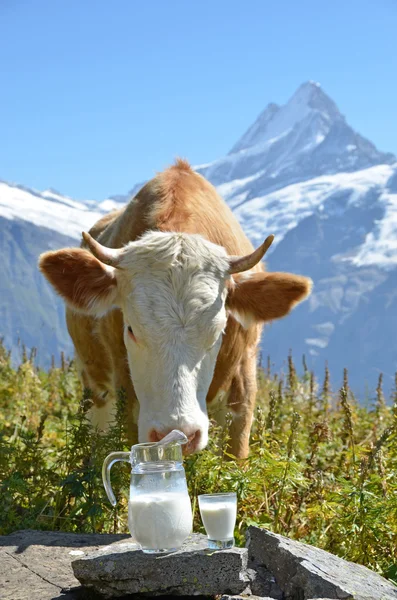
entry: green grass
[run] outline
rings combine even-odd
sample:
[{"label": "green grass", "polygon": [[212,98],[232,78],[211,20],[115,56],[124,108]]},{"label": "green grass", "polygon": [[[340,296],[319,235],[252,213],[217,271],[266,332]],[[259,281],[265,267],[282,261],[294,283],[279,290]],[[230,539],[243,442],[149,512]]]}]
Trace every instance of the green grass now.
[{"label": "green grass", "polygon": [[[381,381],[372,407],[359,406],[350,392],[346,372],[343,387],[336,395],[330,392],[328,371],[320,387],[304,365],[302,377],[298,377],[290,357],[288,375],[282,379],[270,373],[270,369],[260,370],[258,402],[252,434],[250,458],[238,462],[228,455],[227,431],[213,426],[208,449],[186,460],[185,465],[195,516],[195,531],[201,530],[196,499],[198,493],[235,490],[239,497],[236,537],[238,543],[243,545],[245,528],[251,524],[258,524],[278,533],[321,547],[342,557],[365,565],[396,581],[397,572],[397,391],[389,404],[383,397]],[[104,457],[111,451],[128,449],[122,415],[124,403],[122,391],[119,396],[117,423],[105,437],[91,431],[84,415],[89,402],[89,394],[81,389],[73,365],[63,358],[61,368],[52,368],[48,373],[36,369],[33,357],[27,357],[17,370],[12,367],[9,354],[0,345],[0,534],[6,534],[18,529],[29,528],[84,532],[127,532],[127,514],[126,497],[129,479],[129,466],[119,465],[112,470],[112,484],[120,502],[114,510],[108,502],[101,481],[101,468]]]}]

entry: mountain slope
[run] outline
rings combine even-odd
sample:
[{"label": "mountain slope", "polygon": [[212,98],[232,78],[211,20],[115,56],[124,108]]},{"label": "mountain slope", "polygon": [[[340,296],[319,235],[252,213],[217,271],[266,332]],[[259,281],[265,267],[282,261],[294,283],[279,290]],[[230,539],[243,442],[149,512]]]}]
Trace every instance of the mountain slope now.
[{"label": "mountain slope", "polygon": [[14,359],[18,360],[21,355],[21,348],[18,342],[19,338],[29,349],[37,347],[39,364],[49,366],[52,354],[59,358],[61,350],[71,355],[72,345],[67,334],[63,305],[41,275],[37,268],[37,258],[42,251],[67,246],[76,245],[76,240],[58,233],[53,230],[35,225],[23,220],[12,220],[0,217],[0,250],[2,258],[0,262],[0,334],[7,348],[11,349]]},{"label": "mountain slope", "polygon": [[[270,104],[225,157],[195,168],[216,186],[233,210],[253,243],[258,245],[270,233],[276,234],[276,240],[268,254],[268,269],[286,270],[311,276],[315,283],[311,299],[297,308],[288,318],[267,327],[262,342],[263,355],[270,355],[277,368],[282,367],[290,347],[297,358],[304,352],[311,367],[320,375],[327,359],[340,384],[343,367],[349,367],[351,384],[364,396],[364,382],[374,391],[379,370],[384,372],[386,388],[390,389],[397,364],[397,226],[397,161],[392,154],[382,152],[350,127],[336,105],[315,82],[307,82],[298,89],[285,106]],[[36,269],[37,255],[44,250],[79,243],[81,231],[89,227],[103,214],[127,201],[130,195],[117,195],[99,204],[92,201],[76,202],[52,191],[42,193],[0,182],[0,220],[1,242],[4,259],[1,272],[0,333],[5,334],[7,345],[15,347],[18,335],[29,345],[38,344],[41,361],[47,364],[51,355],[61,349],[71,350],[64,324],[63,308]],[[135,193],[141,185],[134,185],[131,192]]]},{"label": "mountain slope", "polygon": [[[389,201],[397,208],[397,197],[390,192],[390,180],[384,172],[385,182],[366,186],[373,168],[362,172],[362,192],[348,188],[331,191],[311,213],[303,215],[276,246],[268,260],[268,268],[272,270],[286,270],[308,274],[315,281],[311,298],[286,319],[268,328],[263,339],[263,351],[270,354],[278,366],[282,363],[289,344],[297,358],[305,352],[309,364],[319,374],[327,360],[334,376],[334,386],[341,384],[343,368],[348,366],[351,384],[364,398],[366,385],[374,392],[378,373],[384,372],[386,389],[390,391],[397,366],[397,317],[396,268],[397,252],[384,251],[386,241],[375,235],[380,223],[387,221]],[[372,253],[372,239],[376,239],[378,250]],[[384,167],[374,167],[375,172]]]},{"label": "mountain slope", "polygon": [[90,228],[93,223],[107,212],[120,206],[119,202],[110,199],[99,203],[94,201],[77,202],[54,191],[39,192],[25,187],[0,181],[0,216],[9,220],[26,221],[38,227],[44,227],[75,239],[80,239],[82,229]]},{"label": "mountain slope", "polygon": [[37,260],[40,253],[64,247],[79,245],[82,230],[90,228],[95,221],[108,211],[118,206],[117,202],[109,200],[99,204],[93,201],[77,202],[52,191],[39,192],[23,187],[0,182],[0,250],[2,259],[0,263],[0,334],[7,348],[11,349],[16,360],[20,357],[21,348],[18,342],[19,338],[28,348],[36,347],[38,351],[38,363],[49,366],[53,354],[58,357],[61,351],[72,354],[73,348],[66,328],[63,303],[58,299],[37,268]]}]

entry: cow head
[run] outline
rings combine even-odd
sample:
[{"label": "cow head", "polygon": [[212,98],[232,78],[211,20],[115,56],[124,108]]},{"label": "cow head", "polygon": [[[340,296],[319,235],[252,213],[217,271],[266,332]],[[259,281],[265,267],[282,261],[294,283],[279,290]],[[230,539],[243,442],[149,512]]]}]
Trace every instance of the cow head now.
[{"label": "cow head", "polygon": [[272,236],[253,254],[243,257],[229,257],[224,248],[214,244],[195,234],[148,232],[141,238],[120,249],[105,248],[85,232],[83,236],[88,249],[74,248],[45,253],[40,258],[40,269],[69,306],[76,311],[99,317],[115,307],[121,308],[124,320],[124,338],[132,380],[140,405],[138,429],[140,441],[157,441],[174,428],[182,429],[189,439],[188,451],[198,451],[206,446],[208,438],[208,423],[206,399],[229,312],[246,328],[255,322],[263,322],[283,317],[310,292],[310,279],[283,273],[241,273],[251,269],[260,261],[272,241]]}]

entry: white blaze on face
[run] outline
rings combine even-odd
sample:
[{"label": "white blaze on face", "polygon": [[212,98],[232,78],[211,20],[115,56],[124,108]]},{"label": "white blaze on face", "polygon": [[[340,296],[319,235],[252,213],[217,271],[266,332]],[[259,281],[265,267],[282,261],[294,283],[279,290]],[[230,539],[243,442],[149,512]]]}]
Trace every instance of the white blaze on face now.
[{"label": "white blaze on face", "polygon": [[[182,429],[188,436],[198,433],[196,450],[202,449],[208,442],[208,419],[206,405],[206,397],[212,378],[227,318],[225,306],[226,294],[225,282],[228,276],[228,261],[225,249],[212,244],[199,236],[180,234],[151,233],[144,236],[141,241],[131,244],[131,251],[126,252],[121,262],[119,279],[125,326],[124,336],[132,379],[140,405],[140,411],[138,428],[140,441],[148,441],[153,432],[163,435],[174,428]],[[132,328],[133,336],[128,330],[128,326]]]}]

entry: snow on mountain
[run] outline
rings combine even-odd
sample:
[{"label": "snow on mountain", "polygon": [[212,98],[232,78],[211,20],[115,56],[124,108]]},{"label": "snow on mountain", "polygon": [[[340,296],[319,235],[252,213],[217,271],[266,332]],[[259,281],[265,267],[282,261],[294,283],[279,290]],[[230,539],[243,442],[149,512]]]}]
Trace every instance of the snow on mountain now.
[{"label": "snow on mountain", "polygon": [[11,184],[0,180],[0,217],[11,220],[23,220],[37,226],[49,229],[76,240],[80,240],[82,231],[87,230],[100,218],[107,213],[120,208],[128,201],[131,195],[121,195],[106,199],[100,202],[93,200],[76,201],[53,190],[37,191],[18,184]]},{"label": "snow on mountain", "polygon": [[[277,236],[267,258],[268,269],[306,274],[314,280],[314,288],[311,298],[296,309],[288,318],[266,327],[262,345],[263,353],[270,356],[278,369],[292,347],[295,357],[306,353],[311,368],[320,374],[326,359],[335,375],[341,375],[344,366],[349,367],[351,385],[362,394],[365,381],[374,390],[379,371],[384,371],[386,388],[391,386],[397,363],[397,162],[392,154],[382,152],[350,127],[336,105],[315,81],[302,84],[285,106],[269,104],[226,156],[207,164],[200,165],[195,168],[214,184],[233,210],[252,242],[259,245],[270,232]],[[90,228],[102,215],[123,205],[143,184],[134,185],[128,194],[117,195],[100,202],[89,201],[77,202],[52,190],[37,192],[24,187],[0,182],[0,249],[3,261],[0,265],[0,334],[5,335],[7,345],[18,351],[16,344],[18,336],[29,345],[38,345],[40,362],[48,364],[51,354],[71,350],[63,315],[63,306],[37,271],[37,255],[44,250],[78,243],[82,230]]]},{"label": "snow on mountain", "polygon": [[[379,219],[375,224],[374,230],[368,233],[364,242],[357,253],[352,259],[352,263],[358,266],[373,265],[386,269],[390,269],[397,266],[397,193],[392,193],[389,188],[379,197],[379,203],[383,205],[384,211],[383,218]],[[397,167],[394,171],[393,178],[396,179],[397,173]]]},{"label": "snow on mountain", "polygon": [[0,217],[12,220],[24,220],[37,226],[47,228],[74,239],[80,239],[82,230],[88,229],[104,214],[120,206],[116,201],[106,200],[100,203],[92,201],[78,202],[51,191],[38,192],[24,187],[0,182]]},{"label": "snow on mountain", "polygon": [[382,217],[357,250],[356,256],[350,258],[351,262],[358,266],[373,264],[383,268],[397,267],[397,195],[387,191],[387,183],[397,169],[390,165],[381,165],[352,173],[340,173],[333,175],[326,175],[306,181],[290,185],[269,194],[252,199],[237,206],[234,211],[248,236],[255,245],[259,245],[269,231],[275,235],[274,248],[289,231],[297,226],[299,222],[314,213],[335,210],[332,201],[343,192],[349,196],[348,205],[363,203],[370,190],[379,190],[379,206],[383,206],[384,212]]}]

